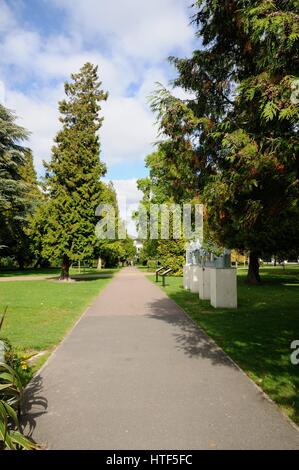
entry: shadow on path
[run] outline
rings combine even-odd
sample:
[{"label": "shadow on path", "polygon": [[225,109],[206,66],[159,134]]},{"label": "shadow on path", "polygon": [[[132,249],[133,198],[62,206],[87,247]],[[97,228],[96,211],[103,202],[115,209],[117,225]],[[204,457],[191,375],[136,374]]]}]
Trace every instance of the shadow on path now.
[{"label": "shadow on path", "polygon": [[39,375],[34,377],[28,385],[25,390],[22,399],[21,407],[22,409],[21,426],[24,431],[25,435],[31,439],[37,423],[36,422],[37,418],[47,412],[48,404],[48,400],[41,395],[42,385],[43,378]]},{"label": "shadow on path", "polygon": [[173,326],[176,331],[173,335],[177,344],[177,349],[182,351],[189,357],[198,357],[210,360],[214,365],[225,365],[237,369],[236,365],[229,358],[217,345],[214,341],[207,336],[203,331],[198,328],[182,309],[169,298],[157,300],[148,304],[148,307],[152,313],[148,314],[147,317],[163,321]]}]

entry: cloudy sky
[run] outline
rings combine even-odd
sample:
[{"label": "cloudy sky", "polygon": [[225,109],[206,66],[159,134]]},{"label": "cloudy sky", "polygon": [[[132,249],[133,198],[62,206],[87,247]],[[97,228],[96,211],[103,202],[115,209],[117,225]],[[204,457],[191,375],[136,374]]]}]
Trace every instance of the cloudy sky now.
[{"label": "cloudy sky", "polygon": [[113,181],[122,206],[127,197],[130,212],[136,205],[140,196],[136,187],[136,179],[145,175],[144,158],[153,149],[152,144],[156,137],[154,117],[149,109],[147,98],[158,81],[166,85],[175,75],[175,70],[166,62],[169,55],[187,56],[194,47],[194,32],[190,22],[192,0],[0,0],[0,100],[19,115],[19,122],[31,131],[30,145],[34,152],[35,164],[38,174],[43,175],[42,160],[49,160],[52,140],[59,127],[57,103],[63,96],[63,83],[87,61],[98,65],[104,90],[109,92],[109,98],[103,107],[104,122],[101,132],[102,151],[101,157],[108,167],[107,178]]}]

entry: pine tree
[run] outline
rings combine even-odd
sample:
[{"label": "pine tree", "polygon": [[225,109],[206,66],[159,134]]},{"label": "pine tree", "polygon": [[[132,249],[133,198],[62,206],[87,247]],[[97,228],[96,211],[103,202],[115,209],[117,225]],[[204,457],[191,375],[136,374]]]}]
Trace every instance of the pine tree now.
[{"label": "pine tree", "polygon": [[100,179],[106,172],[105,166],[100,160],[100,143],[98,133],[104,119],[98,115],[101,110],[101,102],[107,99],[107,94],[102,90],[96,67],[87,62],[77,74],[73,74],[71,83],[65,83],[65,90],[66,98],[59,103],[60,117],[62,128],[58,133],[55,140],[56,144],[52,150],[52,158],[50,163],[46,165],[46,182],[49,202],[45,210],[46,218],[43,230],[43,256],[50,259],[60,260],[62,264],[61,279],[69,279],[69,267],[73,261],[92,259],[97,242],[95,235],[96,219],[95,215],[96,209],[101,200],[102,185]]}]

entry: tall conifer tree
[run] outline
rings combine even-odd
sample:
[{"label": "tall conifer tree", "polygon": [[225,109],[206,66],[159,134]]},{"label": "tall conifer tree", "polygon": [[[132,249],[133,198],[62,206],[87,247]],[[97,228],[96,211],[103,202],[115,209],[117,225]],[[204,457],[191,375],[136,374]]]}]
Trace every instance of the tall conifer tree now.
[{"label": "tall conifer tree", "polygon": [[107,94],[102,90],[96,67],[87,62],[77,74],[73,74],[71,83],[65,83],[65,90],[66,98],[59,103],[60,119],[62,126],[55,139],[56,144],[52,150],[52,158],[50,163],[46,165],[46,179],[49,202],[46,209],[47,215],[44,228],[43,245],[43,257],[62,261],[61,279],[69,279],[69,267],[73,261],[92,259],[97,242],[95,235],[95,229],[96,219],[95,215],[96,207],[100,203],[102,187],[100,179],[105,173],[106,169],[104,164],[100,160],[100,144],[98,132],[101,127],[103,119],[99,114],[102,101],[107,100]]},{"label": "tall conifer tree", "polygon": [[22,145],[22,141],[26,140],[28,136],[28,132],[22,127],[16,124],[16,116],[4,106],[0,104],[0,247],[2,256],[11,255],[12,239],[15,233],[15,227],[19,227],[26,219],[28,206],[27,201],[27,187],[23,180],[22,171],[26,162],[26,157],[28,150]]}]

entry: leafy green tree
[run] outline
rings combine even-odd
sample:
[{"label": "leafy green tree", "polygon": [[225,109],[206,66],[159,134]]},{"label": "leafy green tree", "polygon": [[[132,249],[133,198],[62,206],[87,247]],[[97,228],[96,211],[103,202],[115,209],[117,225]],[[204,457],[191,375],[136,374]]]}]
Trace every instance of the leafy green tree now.
[{"label": "leafy green tree", "polygon": [[197,129],[199,121],[188,104],[177,98],[171,95],[169,91],[159,84],[151,97],[151,109],[156,114],[159,127],[159,134],[161,138],[157,143],[157,151],[151,154],[146,157],[146,165],[149,169],[149,175],[156,202],[163,202],[167,199],[177,202],[189,201],[199,196],[199,191],[202,186],[206,173],[209,169],[205,162],[201,160],[201,156],[198,151],[198,138]]},{"label": "leafy green tree", "polygon": [[136,248],[134,244],[134,240],[129,236],[127,236],[126,239],[121,240],[123,249],[124,249],[124,255],[122,259],[121,257],[121,261],[124,263],[126,262],[129,263],[134,262],[137,252]]},{"label": "leafy green tree", "polygon": [[11,209],[14,203],[19,201],[20,197],[22,199],[24,189],[20,172],[20,168],[24,165],[25,159],[26,148],[21,145],[21,142],[27,139],[29,133],[23,128],[15,123],[17,117],[0,103],[0,216],[2,221],[5,216],[5,211]]},{"label": "leafy green tree", "polygon": [[120,222],[118,205],[116,192],[112,182],[106,183],[102,182],[101,204],[106,204],[111,205],[115,212],[110,216],[113,217],[113,222],[115,229],[115,237],[113,240],[107,239],[99,240],[97,245],[96,252],[97,257],[100,258],[106,267],[114,267],[118,265],[120,261],[120,258],[124,256],[124,250],[122,250],[121,245],[118,239],[118,229]]},{"label": "leafy green tree", "polygon": [[38,182],[37,175],[34,165],[32,152],[30,149],[26,149],[24,165],[20,166],[20,173],[22,180],[27,186],[27,194],[29,198],[37,204],[38,204],[39,200],[42,196],[42,192]]},{"label": "leafy green tree", "polygon": [[65,90],[66,98],[59,103],[60,117],[62,128],[58,133],[55,140],[56,144],[52,150],[52,158],[50,163],[46,165],[46,182],[49,201],[45,209],[46,219],[43,224],[42,249],[43,257],[62,261],[61,279],[68,279],[70,265],[74,261],[93,259],[98,242],[95,235],[96,218],[95,214],[97,206],[101,201],[103,187],[100,178],[106,173],[105,165],[99,160],[100,150],[100,144],[98,132],[101,127],[103,119],[99,114],[101,110],[101,103],[107,99],[107,94],[102,90],[96,67],[87,62],[77,74],[71,75],[72,81],[65,84]]},{"label": "leafy green tree", "polygon": [[24,197],[23,214],[22,218],[10,218],[10,237],[9,252],[17,261],[20,268],[21,269],[30,264],[35,260],[35,255],[32,249],[32,246],[29,229],[30,221],[36,209],[43,199],[43,196],[41,190],[38,185],[37,176],[34,166],[32,153],[29,149],[25,154],[24,164],[20,168],[20,172],[21,180],[24,186]]},{"label": "leafy green tree", "polygon": [[107,183],[103,183],[103,189],[101,197],[101,204],[108,204],[112,206],[114,210],[114,214],[112,215],[114,218],[113,222],[115,227],[115,238],[112,240],[108,239],[100,240],[97,249],[97,254],[104,263],[106,267],[113,267],[117,266],[121,263],[129,262],[134,260],[136,254],[136,250],[132,238],[127,235],[126,238],[119,237],[119,228],[125,235],[125,225],[120,216],[116,192],[112,182]]},{"label": "leafy green tree", "polygon": [[[202,46],[188,59],[171,58],[179,73],[174,83],[192,94],[194,98],[183,103],[161,90],[154,99],[153,108],[157,112],[164,138],[158,149],[165,152],[158,160],[174,165],[178,173],[176,177],[178,187],[170,186],[171,180],[155,162],[154,176],[170,189],[169,194],[173,199],[184,200],[184,189],[200,197],[206,206],[206,218],[211,239],[227,247],[250,251],[248,281],[255,283],[260,281],[258,258],[266,251],[278,252],[283,242],[286,249],[297,248],[299,239],[298,214],[299,165],[298,138],[298,95],[296,89],[299,60],[298,52],[299,28],[298,1],[266,0],[248,2],[244,0],[196,0],[194,20]],[[172,151],[183,140],[190,143],[190,153]]]},{"label": "leafy green tree", "polygon": [[23,128],[16,124],[16,116],[10,111],[0,104],[0,243],[2,256],[15,256],[19,263],[20,267],[23,267],[25,260],[29,257],[28,246],[28,239],[24,231],[28,220],[28,216],[33,209],[33,189],[36,182],[27,178],[27,172],[28,166],[32,165],[32,156],[30,151],[22,145],[22,141],[26,140],[28,136],[28,132]]},{"label": "leafy green tree", "polygon": [[[150,235],[149,220],[148,221],[148,229],[147,238],[143,243],[143,247],[140,254],[140,261],[144,264],[151,262],[159,263],[164,266],[173,270],[174,275],[182,275],[182,268],[185,258],[185,239],[174,239],[172,231],[172,226],[173,218],[170,210],[169,223],[169,239],[161,239],[161,213],[158,214],[158,239],[151,239]],[[165,208],[166,205],[172,206],[175,201],[178,202],[177,198],[173,196],[174,193],[170,190],[172,183],[172,178],[168,179],[164,172],[163,165],[160,167],[162,151],[159,151],[146,157],[146,164],[150,172],[150,177],[138,180],[138,189],[143,192],[143,198],[141,203],[146,210],[149,216],[150,210],[152,204],[158,205],[163,204]],[[182,184],[182,189],[187,199],[188,193],[184,189]],[[135,218],[137,220],[140,211],[136,211]]]},{"label": "leafy green tree", "polygon": [[39,203],[36,207],[31,217],[29,217],[28,226],[26,232],[30,240],[30,251],[32,252],[35,262],[35,267],[48,267],[51,263],[51,261],[58,261],[52,259],[48,256],[47,249],[44,254],[44,244],[43,242],[47,235],[47,222],[50,215],[49,210],[50,203],[47,194],[42,193],[42,197]]},{"label": "leafy green tree", "polygon": [[185,243],[184,239],[180,239],[176,240],[171,239],[169,240],[159,240],[157,250],[157,258],[162,266],[168,269],[172,269],[174,275],[183,275],[183,266],[185,263]]}]

